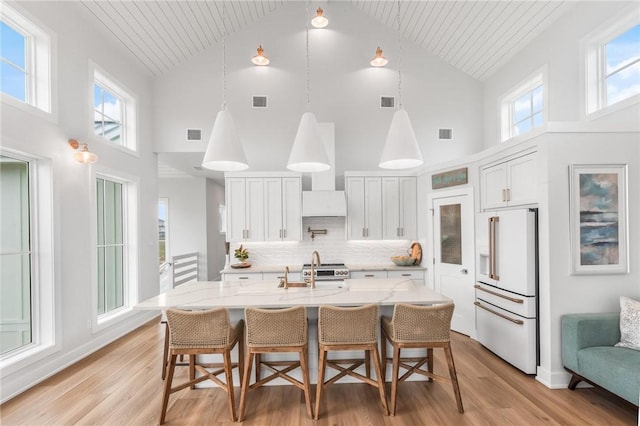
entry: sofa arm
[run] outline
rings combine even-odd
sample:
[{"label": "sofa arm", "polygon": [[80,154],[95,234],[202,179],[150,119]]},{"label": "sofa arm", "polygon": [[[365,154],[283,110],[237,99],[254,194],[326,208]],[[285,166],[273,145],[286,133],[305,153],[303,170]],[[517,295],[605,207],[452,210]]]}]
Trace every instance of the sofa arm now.
[{"label": "sofa arm", "polygon": [[578,364],[577,355],[578,351],[583,348],[597,346],[613,346],[620,341],[620,332],[619,325],[620,313],[593,313],[591,314],[572,314],[564,315],[561,320],[562,357],[563,365],[567,368],[578,373],[580,372]]}]

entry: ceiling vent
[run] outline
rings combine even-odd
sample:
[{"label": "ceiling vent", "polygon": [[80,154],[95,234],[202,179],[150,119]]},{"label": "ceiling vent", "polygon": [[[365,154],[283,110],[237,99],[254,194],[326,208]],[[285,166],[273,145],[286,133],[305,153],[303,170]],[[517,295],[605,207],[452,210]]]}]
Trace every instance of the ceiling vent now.
[{"label": "ceiling vent", "polygon": [[448,140],[452,139],[452,129],[439,129],[439,139],[442,140]]},{"label": "ceiling vent", "polygon": [[253,107],[256,108],[266,108],[267,106],[267,96],[253,96]]},{"label": "ceiling vent", "polygon": [[380,107],[383,108],[394,108],[395,106],[395,99],[394,97],[390,97],[382,96],[380,99]]},{"label": "ceiling vent", "polygon": [[202,141],[202,129],[186,129],[186,141],[190,142],[197,141]]}]

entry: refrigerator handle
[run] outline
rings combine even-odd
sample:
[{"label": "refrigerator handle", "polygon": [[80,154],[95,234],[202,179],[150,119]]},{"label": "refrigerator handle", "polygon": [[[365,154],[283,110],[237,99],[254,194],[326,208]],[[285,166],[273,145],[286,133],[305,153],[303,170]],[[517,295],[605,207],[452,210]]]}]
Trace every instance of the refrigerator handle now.
[{"label": "refrigerator handle", "polygon": [[489,278],[499,281],[499,277],[496,272],[497,272],[496,245],[496,230],[497,222],[499,222],[499,216],[493,216],[488,218],[489,224]]},{"label": "refrigerator handle", "polygon": [[517,319],[510,318],[510,317],[494,310],[484,306],[479,302],[478,303],[477,301],[473,303],[478,307],[483,309],[497,316],[512,322],[518,325],[523,325],[524,321]]},{"label": "refrigerator handle", "polygon": [[514,303],[523,304],[524,300],[522,299],[510,297],[501,294],[484,288],[481,285],[477,284],[473,287],[478,290],[483,291],[490,294],[510,301]]}]

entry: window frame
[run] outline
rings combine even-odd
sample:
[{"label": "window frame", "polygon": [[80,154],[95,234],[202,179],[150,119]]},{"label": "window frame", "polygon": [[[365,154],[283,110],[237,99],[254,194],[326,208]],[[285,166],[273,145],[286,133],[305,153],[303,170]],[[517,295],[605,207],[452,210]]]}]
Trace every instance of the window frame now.
[{"label": "window frame", "polygon": [[607,98],[606,89],[607,72],[606,67],[606,44],[640,24],[640,17],[637,13],[637,7],[626,11],[609,20],[590,33],[580,41],[580,56],[584,61],[584,65],[581,69],[581,77],[584,94],[581,98],[584,104],[581,108],[581,116],[589,120],[593,120],[636,104],[640,103],[640,94],[636,94],[610,105],[605,104]]},{"label": "window frame", "polygon": [[60,332],[60,301],[59,290],[55,284],[59,278],[55,264],[54,221],[53,184],[52,160],[0,146],[0,155],[11,157],[29,163],[30,242],[31,246],[31,288],[32,342],[0,356],[0,379],[43,359],[60,350],[59,336]]},{"label": "window frame", "polygon": [[[509,90],[499,98],[500,136],[500,142],[502,143],[513,140],[527,139],[534,135],[544,132],[548,123],[548,77],[547,64],[545,66],[533,73]],[[543,121],[541,125],[532,128],[527,132],[517,135],[514,134],[514,102],[537,88],[542,86],[542,113]],[[536,114],[532,114],[531,118]]]},{"label": "window frame", "polygon": [[[139,153],[137,131],[137,108],[138,102],[137,95],[91,60],[89,62],[89,75],[88,84],[90,118],[89,122],[88,135],[89,139],[109,146],[136,157],[140,157]],[[95,125],[94,86],[97,84],[109,92],[120,100],[122,113],[121,122],[121,143],[115,143],[104,137],[95,133]]]},{"label": "window frame", "polygon": [[42,23],[25,12],[16,4],[8,5],[3,3],[0,13],[0,19],[16,31],[26,36],[25,44],[25,65],[27,78],[25,90],[25,98],[24,102],[0,91],[0,98],[1,102],[57,123],[57,84],[55,71],[56,67],[57,43],[56,34]]},{"label": "window frame", "polygon": [[[92,333],[96,333],[108,327],[114,323],[130,317],[134,314],[132,307],[138,303],[139,274],[138,263],[138,233],[139,225],[138,210],[139,178],[125,173],[97,166],[92,174],[92,247],[93,253],[91,257],[92,271]],[[122,190],[123,252],[123,306],[98,315],[98,274],[97,253],[98,241],[97,222],[98,212],[96,183],[98,178],[104,179],[122,184]]]}]

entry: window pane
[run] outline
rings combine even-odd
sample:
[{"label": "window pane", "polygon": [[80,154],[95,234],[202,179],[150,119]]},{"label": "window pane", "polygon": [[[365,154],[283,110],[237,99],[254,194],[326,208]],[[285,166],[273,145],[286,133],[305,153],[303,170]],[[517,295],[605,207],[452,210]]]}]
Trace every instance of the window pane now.
[{"label": "window pane", "polygon": [[115,96],[111,93],[106,90],[103,91],[104,97],[104,108],[103,112],[106,116],[110,117],[116,121],[120,122],[122,116],[120,99]]},{"label": "window pane", "polygon": [[32,339],[31,314],[30,254],[25,254],[0,255],[0,279],[2,283],[0,287],[0,353],[5,353],[31,343]]},{"label": "window pane", "polygon": [[104,202],[105,244],[122,244],[122,185],[118,183],[107,181],[105,181],[104,191],[105,195]]},{"label": "window pane", "polygon": [[97,254],[97,265],[98,297],[98,315],[106,313],[105,306],[105,247],[98,247]]},{"label": "window pane", "polygon": [[532,112],[538,112],[542,111],[543,107],[543,88],[544,87],[540,86],[532,91]]},{"label": "window pane", "polygon": [[123,251],[122,247],[116,246],[118,247],[105,247],[105,293],[106,311],[108,312],[123,306],[123,258],[122,260]]},{"label": "window pane", "polygon": [[519,98],[514,101],[513,108],[513,122],[516,123],[523,120],[531,115],[531,92],[528,93]]},{"label": "window pane", "polygon": [[105,120],[103,129],[104,133],[104,137],[115,143],[120,144],[121,140],[122,127],[119,123],[112,122]]},{"label": "window pane", "polygon": [[94,84],[94,109],[100,112],[103,110],[102,105],[103,101],[102,96],[103,91],[101,87],[96,84]]},{"label": "window pane", "polygon": [[445,263],[462,265],[461,236],[461,204],[448,205],[440,206],[440,210],[441,262]]},{"label": "window pane", "polygon": [[97,214],[97,241],[98,245],[105,245],[104,226],[104,186],[105,180],[98,178],[96,185],[96,192]]},{"label": "window pane", "polygon": [[26,102],[26,74],[14,67],[4,62],[0,63],[0,72],[1,76],[0,83],[2,92],[23,102]]},{"label": "window pane", "polygon": [[163,200],[159,200],[158,217],[158,225],[159,247],[159,264],[161,265],[166,262],[166,236],[168,205],[167,201]]},{"label": "window pane", "polygon": [[611,105],[623,100],[634,95],[640,94],[640,62],[636,62],[635,64],[620,71],[612,75],[606,79],[606,85],[607,91],[606,95],[607,99],[606,105]]},{"label": "window pane", "polygon": [[23,70],[25,70],[25,60],[26,54],[25,55],[26,37],[16,31],[4,22],[0,22],[0,50],[2,58],[14,64]]},{"label": "window pane", "polygon": [[607,70],[607,75],[636,60],[640,59],[640,25],[636,25],[636,26],[609,42],[605,46],[605,50]]},{"label": "window pane", "polygon": [[516,124],[514,127],[514,136],[516,135],[520,135],[527,132],[531,130],[531,121],[532,120],[528,119],[526,120]]}]

